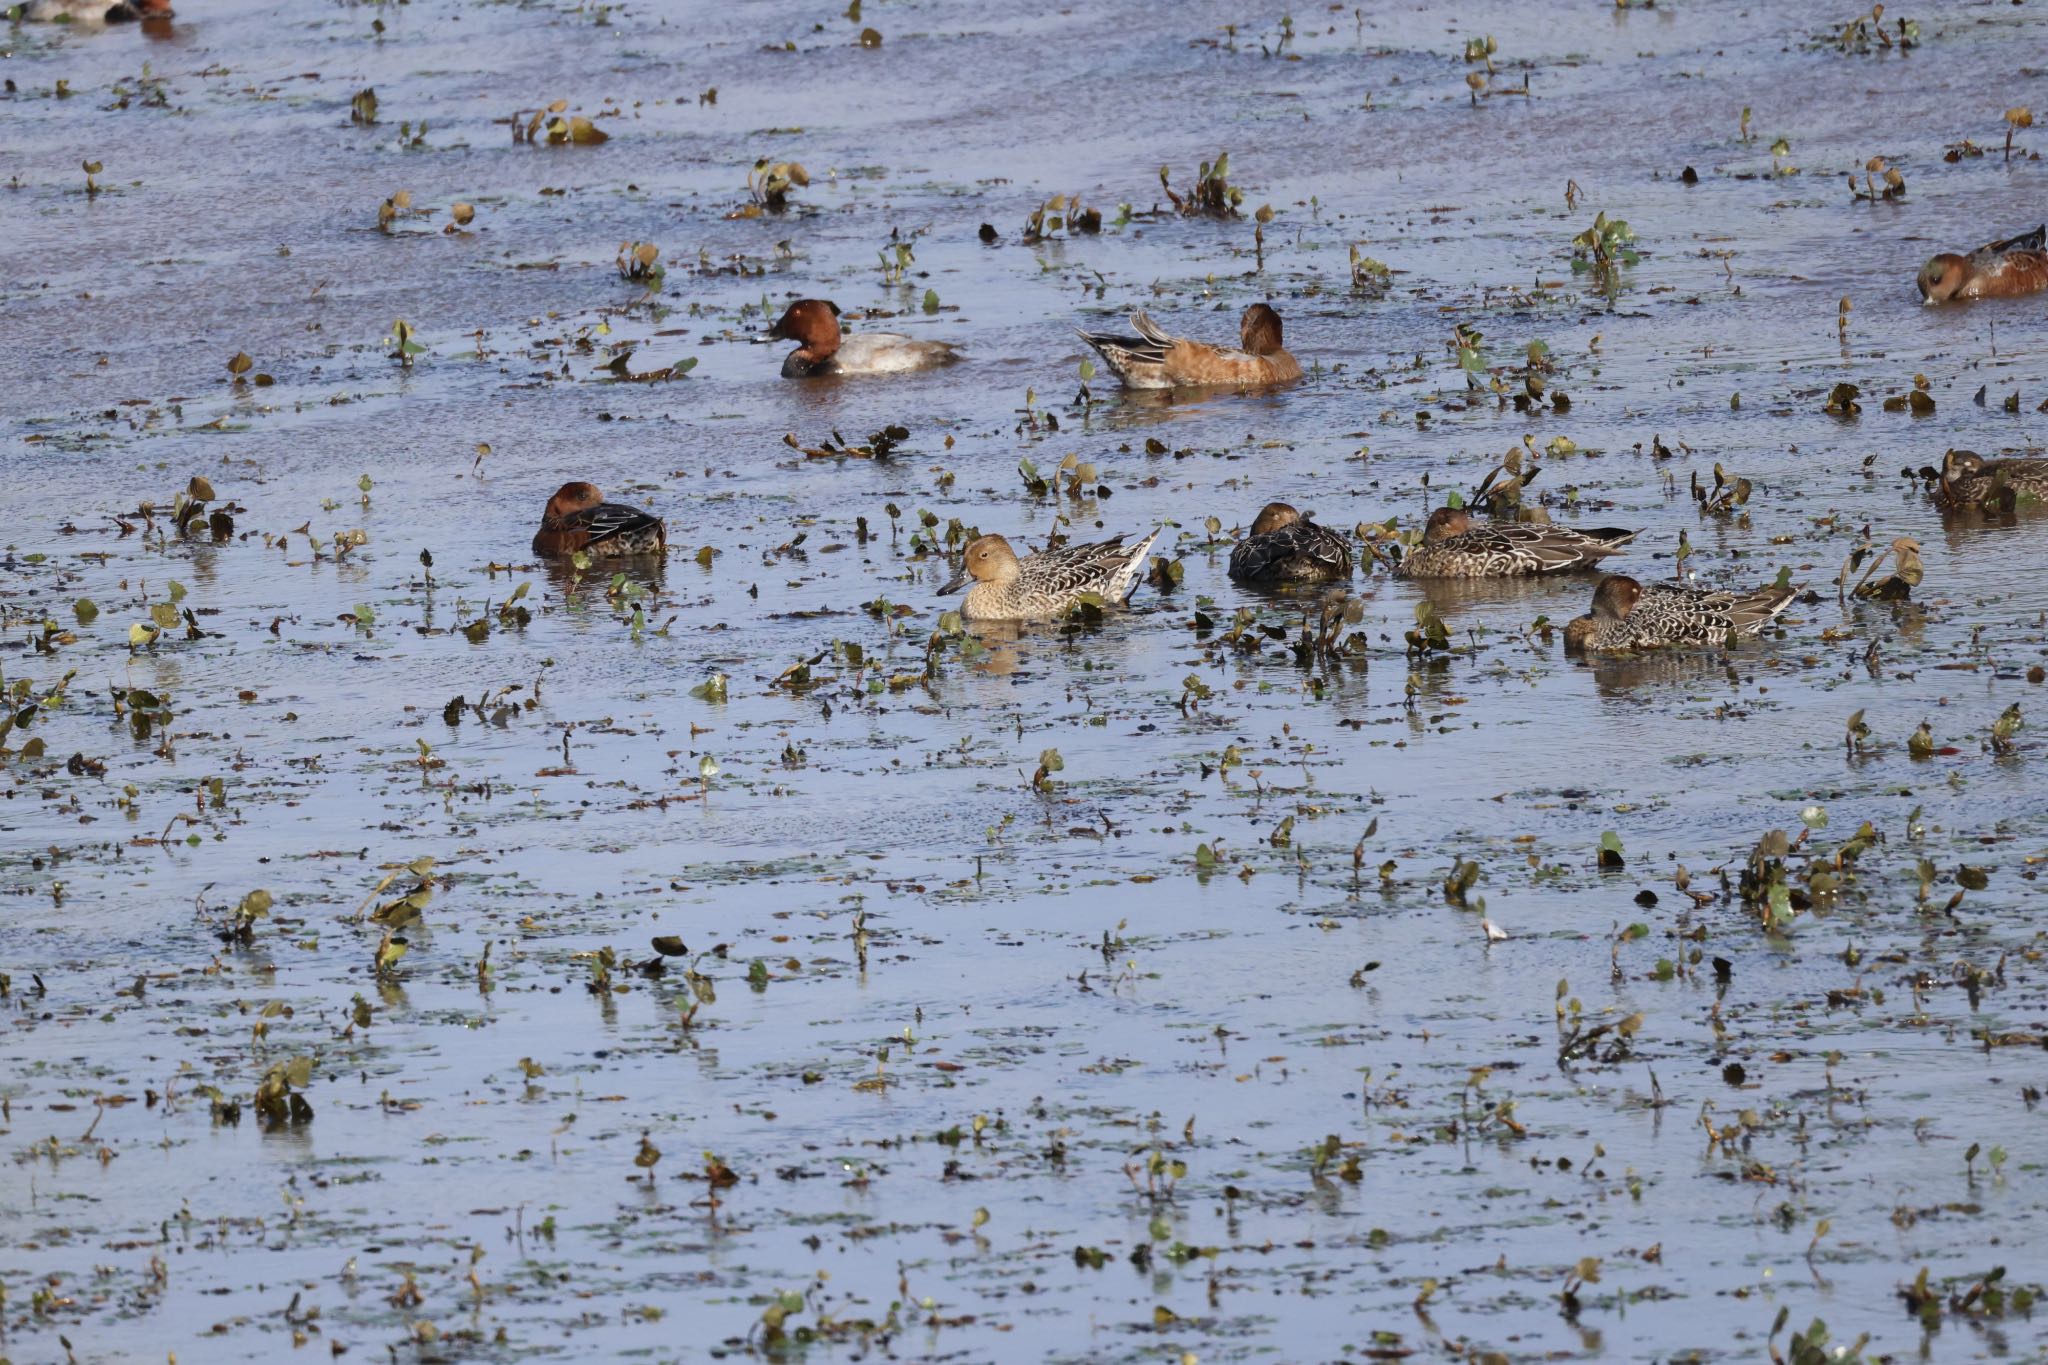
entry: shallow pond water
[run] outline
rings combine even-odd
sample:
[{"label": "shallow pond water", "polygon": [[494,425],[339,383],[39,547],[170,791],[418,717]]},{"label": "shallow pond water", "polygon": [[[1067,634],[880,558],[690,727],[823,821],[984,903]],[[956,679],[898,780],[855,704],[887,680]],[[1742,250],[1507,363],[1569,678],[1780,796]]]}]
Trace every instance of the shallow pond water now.
[{"label": "shallow pond water", "polygon": [[[2041,1357],[2043,986],[2037,869],[2048,842],[2034,715],[2048,653],[2048,523],[1942,512],[1908,476],[1949,449],[2038,451],[2048,379],[2040,299],[1924,310],[1911,285],[1920,261],[2031,227],[2048,183],[2032,128],[2004,155],[2005,110],[2045,104],[2038,5],[1886,7],[1916,46],[1837,43],[1849,12],[1713,3],[1242,8],[468,4],[194,3],[167,25],[0,29],[5,104],[0,662],[15,718],[0,765],[0,1356],[15,1360],[270,1360],[300,1349],[418,1360],[782,1356],[935,1360],[1812,1359],[1821,1347],[1932,1360]],[[1556,521],[1643,528],[1618,569],[1808,588],[1776,633],[1733,651],[1580,662],[1549,628],[1584,610],[1591,580],[1428,588],[1365,571],[1337,655],[1290,650],[1325,599],[1239,590],[1223,576],[1232,537],[1276,497],[1339,527],[1419,519],[1519,449]],[[1184,575],[1095,626],[958,633],[937,597],[962,534],[1143,533]],[[1170,329],[1222,339],[1251,300],[1273,300],[1310,377],[1284,394],[1122,396],[1073,335],[1143,306]],[[902,380],[789,383],[754,332],[801,295],[963,347],[967,363]],[[668,518],[667,563],[616,581],[535,565],[526,546],[547,495],[577,477]],[[1843,562],[1907,536],[1926,563],[1910,602],[1837,602]],[[1637,257],[1603,286],[1570,245],[1601,211],[1633,226]],[[1180,218],[1166,200],[1225,150],[1243,215]],[[758,158],[806,166],[787,211],[740,217]],[[594,146],[514,140],[555,100],[610,135]],[[234,529],[179,536],[172,504],[197,475]],[[1055,194],[1101,210],[1100,232],[1023,231]],[[620,278],[621,243],[659,245],[658,284]],[[1404,640],[1425,601],[1447,630],[1419,656]],[[1749,500],[1704,512],[1717,463]],[[1886,411],[1923,377],[1933,412]],[[1095,475],[1034,489],[1070,455]],[[1354,286],[1353,252],[1394,272]],[[394,318],[424,349],[393,360]]]}]

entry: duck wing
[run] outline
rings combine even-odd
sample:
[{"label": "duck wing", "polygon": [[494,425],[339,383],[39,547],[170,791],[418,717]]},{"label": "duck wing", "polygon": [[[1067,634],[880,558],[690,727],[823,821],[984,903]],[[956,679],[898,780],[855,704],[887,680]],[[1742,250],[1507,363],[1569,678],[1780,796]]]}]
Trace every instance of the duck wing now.
[{"label": "duck wing", "polygon": [[1228,560],[1227,575],[1233,582],[1256,582],[1273,576],[1287,556],[1287,552],[1279,546],[1277,534],[1249,536],[1234,547]]},{"label": "duck wing", "polygon": [[1023,582],[1031,591],[1059,595],[1096,592],[1107,601],[1123,601],[1135,588],[1139,566],[1158,534],[1156,529],[1135,546],[1125,547],[1122,533],[1103,542],[1053,549],[1032,557],[1024,563]]},{"label": "duck wing", "polygon": [[2040,251],[2048,248],[2048,224],[2043,224],[2028,232],[1981,247],[1973,256],[1996,256],[2015,251]]},{"label": "duck wing", "polygon": [[1261,535],[1247,537],[1232,550],[1228,567],[1229,578],[1238,582],[1258,582],[1277,578],[1348,577],[1352,566],[1348,544],[1339,533],[1303,519]]},{"label": "duck wing", "polygon": [[1747,593],[1673,585],[1654,585],[1624,620],[1642,638],[1671,643],[1723,644],[1731,635],[1755,635],[1790,604],[1798,589],[1768,585]]},{"label": "duck wing", "polygon": [[1589,532],[1561,526],[1511,524],[1495,528],[1487,528],[1467,533],[1476,538],[1490,538],[1499,542],[1499,552],[1508,554],[1536,573],[1556,573],[1593,565],[1603,557],[1616,551],[1633,538],[1636,532],[1617,528],[1597,528]]},{"label": "duck wing", "polygon": [[1162,354],[1179,343],[1180,339],[1166,332],[1150,319],[1149,314],[1142,309],[1131,315],[1130,321],[1134,329],[1150,344],[1158,347]]},{"label": "duck wing", "polygon": [[1799,590],[1791,585],[1781,587],[1774,584],[1765,586],[1735,598],[1726,610],[1731,627],[1736,633],[1748,635],[1758,633],[1787,608]]},{"label": "duck wing", "polygon": [[1105,333],[1092,333],[1077,327],[1077,334],[1102,356],[1115,373],[1123,373],[1135,365],[1160,365],[1175,340],[1159,331],[1144,313],[1139,312],[1130,319],[1139,336]]},{"label": "duck wing", "polygon": [[1349,545],[1343,534],[1306,519],[1287,524],[1274,534],[1281,539],[1290,554],[1334,576],[1348,576],[1352,566]]},{"label": "duck wing", "polygon": [[579,514],[573,520],[573,524],[588,532],[588,543],[592,545],[605,541],[661,528],[662,519],[640,509],[621,504],[606,502]]}]

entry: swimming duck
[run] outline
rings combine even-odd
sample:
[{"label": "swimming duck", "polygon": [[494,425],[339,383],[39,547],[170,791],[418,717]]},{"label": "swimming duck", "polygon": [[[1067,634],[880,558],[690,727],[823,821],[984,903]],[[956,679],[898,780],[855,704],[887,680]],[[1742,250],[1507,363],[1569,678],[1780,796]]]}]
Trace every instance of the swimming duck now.
[{"label": "swimming duck", "polygon": [[1241,319],[1241,349],[1233,350],[1173,336],[1163,331],[1141,310],[1129,319],[1138,337],[1078,332],[1097,352],[1127,388],[1152,390],[1202,386],[1248,387],[1288,383],[1301,379],[1301,366],[1283,347],[1280,314],[1264,302],[1246,307]]},{"label": "swimming duck", "polygon": [[802,344],[785,358],[781,371],[782,377],[795,378],[828,375],[880,374],[912,371],[949,363],[960,358],[952,343],[916,339],[896,332],[873,332],[844,336],[839,325],[840,308],[827,300],[805,299],[793,302],[769,331],[757,337],[756,341],[795,340]]},{"label": "swimming duck", "polygon": [[1159,533],[1156,529],[1135,546],[1124,547],[1121,535],[1100,543],[1060,547],[1019,559],[1006,539],[998,534],[986,534],[967,544],[959,572],[940,591],[946,597],[974,579],[962,605],[963,617],[976,620],[1045,620],[1062,616],[1078,605],[1081,594],[1094,592],[1107,604],[1123,604],[1135,590],[1145,556]]},{"label": "swimming duck", "polygon": [[1229,578],[1240,583],[1269,583],[1334,580],[1349,577],[1353,565],[1348,543],[1341,533],[1313,523],[1286,502],[1267,503],[1253,523],[1249,535],[1233,549],[1228,566]]},{"label": "swimming duck", "polygon": [[1945,253],[1934,256],[1921,268],[1916,281],[1924,302],[1929,304],[1970,299],[2016,297],[2048,289],[2048,238],[2048,224],[2026,233],[1981,247],[1968,254]]},{"label": "swimming duck", "polygon": [[1610,652],[1678,645],[1722,645],[1736,638],[1756,636],[1790,604],[1798,589],[1768,584],[1746,594],[1662,583],[1645,586],[1629,576],[1609,575],[1596,587],[1590,612],[1569,622],[1565,630],[1566,649]]},{"label": "swimming duck", "polygon": [[22,9],[22,19],[31,22],[68,23],[89,26],[171,16],[173,12],[169,0],[30,0]]},{"label": "swimming duck", "polygon": [[1467,508],[1441,507],[1431,513],[1425,525],[1423,543],[1401,559],[1396,572],[1406,578],[1483,578],[1556,573],[1594,566],[1634,538],[1636,531],[1614,528],[1593,528],[1586,530],[1543,524],[1506,523],[1475,528]]},{"label": "swimming duck", "polygon": [[664,520],[640,509],[605,501],[600,489],[588,482],[576,481],[565,484],[548,500],[541,525],[532,542],[532,553],[546,557],[568,557],[582,550],[597,559],[660,554],[665,550],[666,531]]},{"label": "swimming duck", "polygon": [[1981,506],[2000,488],[2008,489],[2015,495],[2048,502],[2048,460],[2030,459],[1986,460],[1975,452],[1951,449],[1944,456],[1941,478],[1934,491],[1937,505],[1951,508]]}]

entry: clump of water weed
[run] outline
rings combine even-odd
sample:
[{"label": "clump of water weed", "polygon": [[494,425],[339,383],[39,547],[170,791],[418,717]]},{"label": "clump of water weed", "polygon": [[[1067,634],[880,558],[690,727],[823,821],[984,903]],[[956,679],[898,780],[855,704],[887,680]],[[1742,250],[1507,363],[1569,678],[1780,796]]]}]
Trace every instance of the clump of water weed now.
[{"label": "clump of water weed", "polygon": [[1184,193],[1174,191],[1170,182],[1171,168],[1163,164],[1158,173],[1162,189],[1177,211],[1184,216],[1204,215],[1221,218],[1238,217],[1244,197],[1244,191],[1228,182],[1229,162],[1227,152],[1220,152],[1213,163],[1205,161],[1200,164],[1195,184]]}]

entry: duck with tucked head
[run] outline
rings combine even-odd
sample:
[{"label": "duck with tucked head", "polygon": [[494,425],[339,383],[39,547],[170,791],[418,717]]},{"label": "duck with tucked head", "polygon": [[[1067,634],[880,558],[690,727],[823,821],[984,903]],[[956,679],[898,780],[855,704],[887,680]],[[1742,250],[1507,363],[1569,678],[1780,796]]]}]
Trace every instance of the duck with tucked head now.
[{"label": "duck with tucked head", "polygon": [[1596,587],[1590,612],[1567,623],[1564,646],[1571,651],[1618,652],[1678,645],[1717,646],[1756,636],[1785,610],[1796,594],[1797,587],[1767,585],[1746,594],[1664,583],[1645,586],[1632,577],[1610,574]]},{"label": "duck with tucked head", "polygon": [[30,0],[22,8],[22,19],[31,22],[67,23],[95,27],[107,24],[170,17],[173,12],[169,0]]},{"label": "duck with tucked head", "polygon": [[170,18],[170,0],[29,0],[29,4],[20,7],[20,15],[34,25],[78,25],[95,29],[101,25],[125,25],[141,18]]},{"label": "duck with tucked head", "polygon": [[1924,303],[2025,296],[2048,288],[2048,224],[2029,232],[1985,245],[1967,254],[1945,253],[1934,256],[1920,270],[1916,282]]},{"label": "duck with tucked head", "polygon": [[841,309],[827,300],[805,299],[791,303],[782,316],[758,341],[793,340],[801,344],[785,358],[781,371],[782,377],[797,378],[830,375],[859,375],[901,373],[947,364],[960,358],[952,343],[918,339],[896,332],[843,333],[839,321]]},{"label": "duck with tucked head", "polygon": [[1468,509],[1445,506],[1432,511],[1425,525],[1423,542],[1401,560],[1395,572],[1406,578],[1484,578],[1557,573],[1592,567],[1627,544],[1638,532],[1617,528],[1592,528],[1584,530],[1546,524],[1507,523],[1475,527]]},{"label": "duck with tucked head", "polygon": [[940,596],[950,595],[972,581],[961,609],[965,619],[989,621],[1035,621],[1062,617],[1079,605],[1083,594],[1093,594],[1109,605],[1123,605],[1136,589],[1145,556],[1158,534],[1157,529],[1134,546],[1124,546],[1122,535],[1094,544],[1055,548],[1020,559],[1003,535],[986,534],[967,544],[959,572],[941,590]]},{"label": "duck with tucked head", "polygon": [[1264,302],[1246,307],[1241,319],[1239,349],[1219,347],[1165,333],[1141,310],[1130,317],[1137,337],[1078,332],[1127,388],[1157,390],[1185,387],[1255,387],[1290,383],[1301,379],[1302,371],[1294,357],[1283,347],[1281,315]]},{"label": "duck with tucked head", "polygon": [[1249,535],[1233,549],[1227,569],[1231,580],[1242,583],[1317,582],[1349,578],[1353,565],[1348,543],[1342,534],[1313,522],[1287,502],[1267,503],[1253,523]]},{"label": "duck with tucked head", "polygon": [[596,558],[614,558],[663,554],[666,541],[665,521],[652,514],[630,506],[607,502],[598,488],[589,482],[577,481],[564,484],[547,502],[540,529],[532,540],[532,553],[545,557],[569,557],[580,551]]},{"label": "duck with tucked head", "polygon": [[2012,502],[2021,498],[2048,503],[2048,460],[2036,459],[1987,460],[1975,452],[1952,449],[1945,454],[1940,479],[1935,490],[1935,503],[1946,508],[1980,507],[1995,501],[2001,491],[2010,492]]}]

